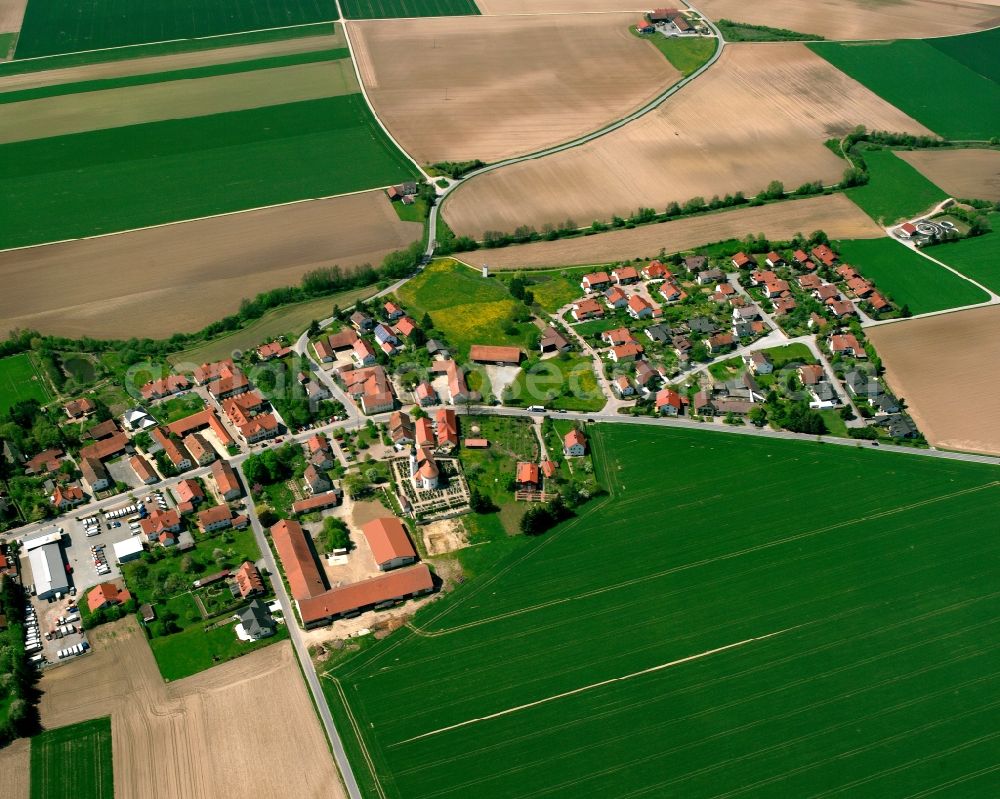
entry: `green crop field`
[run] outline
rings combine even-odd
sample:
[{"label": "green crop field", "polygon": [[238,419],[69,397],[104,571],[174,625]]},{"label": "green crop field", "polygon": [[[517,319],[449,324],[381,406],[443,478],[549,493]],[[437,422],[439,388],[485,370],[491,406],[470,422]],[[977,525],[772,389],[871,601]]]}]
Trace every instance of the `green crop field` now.
[{"label": "green crop field", "polygon": [[0,415],[5,414],[7,410],[17,402],[32,398],[44,403],[48,401],[49,395],[47,388],[27,353],[22,353],[0,359]]},{"label": "green crop field", "polygon": [[1000,260],[998,253],[1000,242],[1000,213],[989,214],[989,219],[994,232],[989,234],[929,248],[925,250],[928,255],[948,265],[985,286],[995,292],[1000,293]]},{"label": "green crop field", "polygon": [[992,31],[939,40],[906,40],[886,42],[848,43],[809,43],[810,48],[838,68],[941,136],[954,139],[984,140],[1000,134],[1000,79],[996,63],[997,33]]},{"label": "green crop field", "polygon": [[16,58],[20,59],[147,43],[187,39],[303,25],[337,19],[335,3],[316,0],[163,0],[138,7],[123,0],[29,0],[16,48]]},{"label": "green crop field", "polygon": [[[337,665],[322,680],[359,775],[371,795],[428,799],[522,797],[867,796],[898,796],[950,787],[964,796],[988,795],[994,783],[1000,700],[1000,591],[992,578],[1000,567],[1000,542],[993,532],[1000,507],[1000,472],[996,467],[887,453],[878,450],[621,424],[589,427],[597,471],[612,493],[546,536],[526,543],[502,562],[418,613],[410,626]],[[761,489],[788,500],[769,512],[758,512]]]},{"label": "green crop field", "polygon": [[717,47],[717,39],[697,37],[691,38],[671,38],[656,34],[641,37],[654,45],[683,76],[688,76],[694,72],[712,57]]},{"label": "green crop field", "polygon": [[928,210],[948,196],[945,192],[890,150],[867,150],[862,154],[869,170],[870,180],[867,184],[847,190],[848,196],[875,220],[887,225],[912,217]]},{"label": "green crop field", "polygon": [[982,290],[897,242],[887,238],[839,241],[834,246],[843,262],[851,264],[899,306],[908,305],[911,312],[917,314],[959,307],[987,301],[989,297]]},{"label": "green crop field", "polygon": [[349,19],[375,19],[466,15],[479,15],[479,11],[474,0],[342,0],[341,4],[345,17]]},{"label": "green crop field", "polygon": [[186,119],[163,121],[1,145],[0,160],[7,166],[0,178],[0,199],[5,209],[5,223],[0,231],[0,247],[13,247],[98,234],[382,186],[416,176],[413,167],[378,128],[360,93]]},{"label": "green crop field", "polygon": [[30,755],[30,799],[111,799],[114,795],[111,722],[108,716],[46,731],[32,739]]}]

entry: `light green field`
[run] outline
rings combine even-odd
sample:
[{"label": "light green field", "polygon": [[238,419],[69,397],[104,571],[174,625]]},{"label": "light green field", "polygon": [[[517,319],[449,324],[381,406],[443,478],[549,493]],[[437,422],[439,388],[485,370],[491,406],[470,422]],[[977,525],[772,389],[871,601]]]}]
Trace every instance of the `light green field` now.
[{"label": "light green field", "polygon": [[108,716],[44,732],[32,739],[30,756],[31,766],[30,793],[31,799],[111,799],[114,795],[111,723]]},{"label": "light green field", "polygon": [[42,403],[48,402],[49,396],[47,388],[27,353],[15,355],[0,359],[0,415],[4,414],[11,406],[20,401],[33,398]]},{"label": "light green field", "polygon": [[[612,493],[543,538],[525,543],[505,560],[417,614],[413,624],[337,666],[323,681],[359,777],[371,795],[432,799],[512,797],[897,796],[952,787],[964,796],[988,796],[994,776],[1000,684],[1000,593],[993,578],[1000,566],[1000,540],[993,534],[1000,505],[1000,472],[995,467],[894,454],[878,450],[620,424],[589,427],[596,468]],[[761,494],[781,498],[781,512],[759,512]]]},{"label": "light green field", "polygon": [[1000,244],[1000,213],[993,213],[988,216],[993,232],[988,234],[944,245],[928,248],[927,254],[959,271],[995,292],[1000,293],[1000,257],[998,251]]}]

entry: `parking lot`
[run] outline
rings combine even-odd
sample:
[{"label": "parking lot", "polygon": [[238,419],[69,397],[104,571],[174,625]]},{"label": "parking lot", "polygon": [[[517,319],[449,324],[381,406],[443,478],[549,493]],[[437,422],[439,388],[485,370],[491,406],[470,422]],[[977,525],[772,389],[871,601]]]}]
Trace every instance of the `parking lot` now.
[{"label": "parking lot", "polygon": [[39,666],[60,662],[82,654],[90,648],[85,634],[80,627],[80,616],[76,604],[77,600],[83,601],[83,597],[70,595],[57,600],[40,600],[36,597],[32,597],[26,620],[26,648],[33,663]]}]

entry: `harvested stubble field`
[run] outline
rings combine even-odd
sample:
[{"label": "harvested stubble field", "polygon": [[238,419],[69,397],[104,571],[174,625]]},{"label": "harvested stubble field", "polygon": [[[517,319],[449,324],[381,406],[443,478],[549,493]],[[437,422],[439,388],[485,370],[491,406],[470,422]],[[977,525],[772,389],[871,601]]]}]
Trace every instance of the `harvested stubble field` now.
[{"label": "harvested stubble field", "polygon": [[0,78],[0,91],[12,91],[66,83],[76,83],[93,80],[118,78],[124,76],[143,75],[272,57],[346,47],[346,43],[339,24],[334,35],[320,35],[228,47],[220,44],[218,48],[104,62],[54,68],[17,74],[3,74]]},{"label": "harvested stubble field", "polygon": [[626,217],[640,206],[662,209],[672,201],[684,202],[693,197],[711,198],[740,190],[754,195],[772,180],[781,180],[789,190],[817,178],[828,184],[839,181],[846,164],[822,144],[826,139],[844,134],[860,123],[874,129],[928,133],[927,129],[827,63],[800,43],[730,45],[713,67],[650,114],[592,142],[547,157],[509,166],[476,178],[456,190],[443,206],[447,222],[456,233],[480,237],[485,230],[512,231],[520,225],[560,224],[568,218],[582,225],[617,214]]},{"label": "harvested stubble field", "polygon": [[344,797],[323,733],[289,645],[283,642],[169,685],[163,683],[144,636],[132,618],[99,628],[94,634],[94,653],[46,673],[40,684],[43,694],[40,708],[43,726],[51,728],[111,714],[116,798],[198,799],[229,794],[235,774],[260,796]]},{"label": "harvested stubble field", "polygon": [[420,163],[479,159],[488,162],[531,152],[581,136],[631,112],[680,78],[680,74],[651,45],[628,33],[636,14],[603,14],[576,16],[457,17],[357,23],[351,26],[361,76],[376,112],[404,148]]},{"label": "harvested stubble field", "polygon": [[673,253],[710,243],[763,232],[771,240],[786,240],[800,232],[807,235],[820,228],[832,238],[875,238],[884,235],[882,229],[842,193],[822,196],[751,208],[747,207],[667,222],[611,231],[590,236],[552,241],[543,241],[491,250],[481,250],[456,256],[474,265],[488,263],[491,269],[513,269],[584,265],[655,256],[662,250]]},{"label": "harvested stubble field", "polygon": [[268,289],[297,283],[305,271],[335,264],[345,267],[379,263],[389,252],[406,246],[421,236],[421,225],[399,220],[382,190],[295,204],[109,236],[0,253],[0,283],[7,289],[0,293],[0,332],[22,327],[70,337],[123,338],[134,336],[167,337],[178,331],[193,331],[238,309],[240,301]]},{"label": "harvested stubble field", "polygon": [[29,799],[30,777],[30,747],[31,743],[29,739],[18,739],[0,750],[0,771],[4,776],[4,786],[5,796],[9,799]]},{"label": "harvested stubble field", "polygon": [[1000,201],[1000,150],[963,149],[947,150],[929,150],[897,151],[896,155],[904,160],[953,197],[960,198]]},{"label": "harvested stubble field", "polygon": [[27,6],[27,0],[0,0],[0,33],[17,33],[21,27],[26,6]]},{"label": "harvested stubble field", "polygon": [[932,0],[894,0],[890,2],[857,2],[853,0],[756,0],[752,4],[742,0],[702,0],[697,7],[712,19],[724,18],[736,21],[822,35],[834,40],[909,38],[966,33],[1000,24],[1000,11],[994,2],[968,2],[964,0],[951,0],[945,4]]},{"label": "harvested stubble field", "polygon": [[337,19],[336,5],[320,0],[288,0],[278,3],[265,0],[164,0],[129,14],[129,4],[116,0],[30,0],[21,29],[16,55],[20,59],[145,43],[205,37],[271,28],[282,28]]},{"label": "harvested stubble field", "polygon": [[[333,669],[328,695],[343,727],[361,733],[385,797],[447,797],[714,796],[900,795],[954,784],[975,796],[992,780],[1000,676],[995,669],[1000,593],[990,579],[1000,565],[1000,543],[991,534],[1000,505],[1000,470],[985,465],[942,461],[857,448],[616,424],[589,428],[597,472],[612,495],[417,614],[414,624]],[[758,518],[746,513],[762,483],[795,505],[790,511]],[[374,781],[360,756],[355,771]]]},{"label": "harvested stubble field", "polygon": [[29,140],[172,119],[181,119],[350,94],[360,91],[350,58],[186,80],[177,80],[27,100],[3,105],[0,121],[0,143]]},{"label": "harvested stubble field", "polygon": [[[866,333],[878,351],[885,367],[888,385],[900,396],[905,398],[909,412],[930,443],[937,447],[1000,455],[1000,376],[996,367],[1000,362],[1000,338],[995,334],[1000,327],[1000,307],[993,306],[867,328]],[[956,529],[949,523],[948,530]]]}]

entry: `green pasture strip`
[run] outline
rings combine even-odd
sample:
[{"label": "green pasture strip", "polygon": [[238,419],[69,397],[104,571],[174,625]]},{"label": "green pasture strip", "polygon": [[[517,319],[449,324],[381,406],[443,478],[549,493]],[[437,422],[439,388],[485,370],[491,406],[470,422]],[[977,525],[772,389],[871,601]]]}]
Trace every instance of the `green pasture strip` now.
[{"label": "green pasture strip", "polygon": [[377,19],[467,15],[478,15],[480,11],[473,0],[342,0],[341,5],[346,19]]},{"label": "green pasture strip", "polygon": [[929,210],[935,205],[949,196],[944,191],[908,163],[889,150],[865,150],[862,154],[868,167],[870,179],[867,184],[846,190],[848,196],[873,219],[885,225],[890,225],[898,221],[909,218]]},{"label": "green pasture strip", "polygon": [[78,799],[113,799],[114,793],[111,717],[105,717],[45,731],[31,740],[30,765],[31,770],[30,799],[64,799],[69,796]]}]

